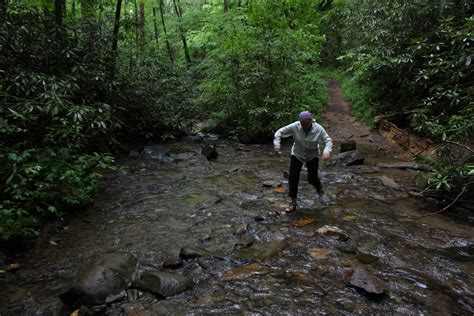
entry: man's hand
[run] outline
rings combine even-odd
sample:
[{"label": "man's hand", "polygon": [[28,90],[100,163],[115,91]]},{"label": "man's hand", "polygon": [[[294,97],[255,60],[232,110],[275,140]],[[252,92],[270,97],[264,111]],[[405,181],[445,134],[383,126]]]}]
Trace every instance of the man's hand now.
[{"label": "man's hand", "polygon": [[330,154],[328,153],[323,153],[322,159],[325,161],[329,160],[330,158]]},{"label": "man's hand", "polygon": [[275,155],[281,155],[282,153],[280,148],[274,148],[273,152],[274,152]]}]

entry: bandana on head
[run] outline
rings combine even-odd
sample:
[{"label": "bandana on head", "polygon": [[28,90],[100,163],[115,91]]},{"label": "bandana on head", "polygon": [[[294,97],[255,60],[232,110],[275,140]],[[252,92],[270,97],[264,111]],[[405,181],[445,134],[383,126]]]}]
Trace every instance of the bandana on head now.
[{"label": "bandana on head", "polygon": [[302,120],[307,120],[312,121],[313,119],[312,113],[308,111],[304,111],[299,114],[299,119]]}]

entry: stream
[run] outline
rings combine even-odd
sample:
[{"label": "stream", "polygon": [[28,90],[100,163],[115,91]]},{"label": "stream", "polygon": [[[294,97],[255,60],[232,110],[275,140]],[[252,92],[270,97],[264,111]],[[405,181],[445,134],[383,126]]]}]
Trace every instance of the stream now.
[{"label": "stream", "polygon": [[[19,263],[19,270],[0,274],[0,315],[60,315],[65,313],[58,296],[85,264],[97,255],[112,250],[131,252],[139,259],[141,271],[162,269],[162,262],[169,258],[177,258],[183,246],[196,246],[216,255],[187,260],[175,273],[187,275],[195,282],[194,289],[162,300],[140,290],[134,298],[108,305],[99,313],[110,315],[201,314],[243,314],[247,315],[304,314],[350,315],[355,314],[400,315],[472,315],[474,311],[474,231],[470,223],[441,215],[414,220],[404,216],[424,214],[436,210],[406,193],[413,187],[416,171],[379,168],[376,164],[399,162],[390,153],[365,145],[357,146],[365,157],[365,164],[348,167],[329,167],[321,163],[320,177],[325,186],[326,194],[320,198],[306,180],[306,169],[302,170],[297,212],[291,215],[281,214],[288,201],[286,172],[288,168],[291,143],[285,141],[283,156],[273,155],[270,143],[259,145],[246,145],[228,140],[217,140],[211,134],[209,138],[189,137],[173,143],[147,146],[133,157],[118,158],[120,170],[106,173],[93,205],[52,226],[28,249],[19,249],[1,258],[4,264]],[[373,297],[348,283],[348,279],[355,269],[362,269],[382,280],[388,289],[383,297]],[[203,142],[216,142],[219,156],[210,162],[200,153]],[[320,234],[318,230],[325,225],[334,226],[345,232],[349,238]],[[124,304],[136,304],[142,312],[137,314],[125,313]],[[380,176],[388,177],[397,183],[399,189],[381,184]],[[251,238],[251,242],[239,246],[242,231]],[[266,180],[275,182],[265,187]],[[338,142],[334,146],[337,155]]]}]

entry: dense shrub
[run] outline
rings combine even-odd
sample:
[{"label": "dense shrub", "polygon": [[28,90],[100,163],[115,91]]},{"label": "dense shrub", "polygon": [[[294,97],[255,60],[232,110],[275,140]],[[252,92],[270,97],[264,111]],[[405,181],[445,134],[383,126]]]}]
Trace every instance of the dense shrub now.
[{"label": "dense shrub", "polygon": [[43,218],[63,214],[69,209],[90,203],[104,168],[113,168],[113,159],[109,153],[115,144],[119,144],[128,139],[165,138],[177,135],[188,129],[194,114],[189,76],[177,66],[152,61],[159,56],[144,55],[134,62],[133,67],[127,69],[129,53],[134,51],[128,50],[118,56],[115,75],[111,73],[111,22],[90,20],[81,29],[77,29],[77,21],[72,17],[61,25],[56,24],[53,16],[46,11],[28,7],[11,5],[0,30],[1,53],[0,70],[3,76],[0,91],[2,98],[0,113],[0,237],[4,239],[33,234],[37,231],[36,223]]},{"label": "dense shrub", "polygon": [[324,56],[334,64],[343,65],[353,76],[344,86],[350,90],[345,92],[355,97],[354,106],[356,115],[368,119],[367,112],[372,116],[379,113],[404,112],[410,114],[410,120],[406,122],[414,131],[432,139],[437,146],[436,155],[430,162],[436,170],[426,178],[427,189],[442,190],[455,194],[461,191],[465,184],[472,181],[473,171],[471,142],[473,133],[474,107],[472,98],[474,73],[471,63],[471,59],[474,53],[472,33],[473,26],[472,5],[471,1],[453,0],[454,1],[412,2],[403,2],[391,1],[357,3],[351,2],[337,4],[329,14],[328,21],[336,21],[342,31],[335,36],[333,29],[327,26],[330,45],[324,45]]},{"label": "dense shrub", "polygon": [[205,77],[201,85],[202,94],[200,101],[212,115],[211,124],[222,131],[243,141],[261,141],[269,138],[276,129],[295,120],[298,112],[307,108],[319,114],[325,102],[325,83],[315,75],[310,64],[318,62],[321,39],[316,24],[312,24],[318,13],[309,6],[264,1],[251,4],[251,10],[232,10],[223,15],[225,23],[213,30],[217,35],[212,37],[220,42],[200,65]]}]

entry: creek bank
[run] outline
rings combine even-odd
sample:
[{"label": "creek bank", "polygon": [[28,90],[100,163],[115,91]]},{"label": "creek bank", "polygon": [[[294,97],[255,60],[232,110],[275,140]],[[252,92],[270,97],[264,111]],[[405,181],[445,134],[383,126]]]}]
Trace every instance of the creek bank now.
[{"label": "creek bank", "polygon": [[[470,275],[474,273],[472,264],[473,230],[466,222],[435,216],[416,221],[400,217],[402,213],[418,214],[432,210],[427,205],[407,194],[413,187],[415,172],[410,169],[387,168],[376,165],[399,163],[398,150],[374,133],[366,132],[342,108],[335,110],[333,101],[326,112],[336,120],[324,125],[337,144],[352,135],[359,151],[365,158],[362,165],[328,167],[321,161],[321,177],[327,193],[321,198],[307,182],[303,170],[299,188],[297,212],[291,216],[277,215],[288,203],[285,173],[289,166],[290,144],[283,144],[283,156],[272,155],[272,144],[244,145],[228,140],[214,140],[219,156],[211,160],[202,155],[202,139],[187,138],[173,143],[146,146],[134,156],[117,159],[124,170],[107,174],[92,206],[79,215],[71,218],[52,234],[39,239],[32,249],[4,259],[5,267],[16,262],[21,268],[0,274],[0,286],[5,289],[0,297],[0,313],[7,315],[45,315],[58,314],[59,295],[73,276],[78,274],[82,261],[110,250],[132,253],[140,260],[139,272],[162,271],[184,276],[193,281],[194,287],[164,299],[143,290],[128,289],[123,300],[80,310],[111,315],[138,312],[144,315],[169,314],[377,314],[423,315],[430,314],[473,314],[474,300]],[[379,278],[388,288],[388,292],[378,300],[367,299],[367,294],[349,283],[345,277],[357,268]],[[349,239],[320,234],[316,231],[325,226],[336,227],[349,235]],[[178,258],[183,247],[187,247],[185,258],[167,271],[163,267],[167,259]],[[400,186],[397,190],[381,185],[380,175],[391,178]],[[264,187],[262,183],[268,180],[282,182],[281,186]]]}]

